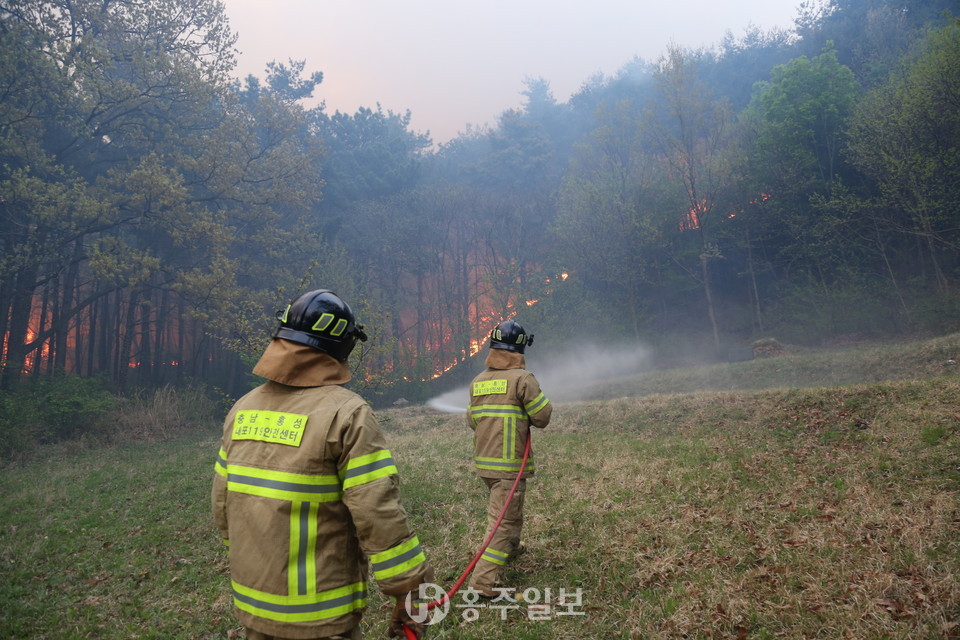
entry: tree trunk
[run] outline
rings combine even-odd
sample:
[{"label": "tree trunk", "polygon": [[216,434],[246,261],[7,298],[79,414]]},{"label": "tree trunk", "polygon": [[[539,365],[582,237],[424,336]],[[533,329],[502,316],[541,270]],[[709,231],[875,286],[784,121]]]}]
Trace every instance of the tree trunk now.
[{"label": "tree trunk", "polygon": [[762,334],[764,331],[763,319],[761,309],[759,290],[757,281],[749,230],[747,231],[747,266],[751,284],[751,295],[753,303],[753,309],[755,320],[757,330]]},{"label": "tree trunk", "polygon": [[126,306],[126,312],[117,351],[116,364],[117,370],[116,379],[121,390],[126,390],[129,380],[130,366],[136,329],[137,311],[139,306],[140,290],[137,286],[130,289],[129,299]]},{"label": "tree trunk", "polygon": [[186,350],[185,344],[187,328],[186,323],[185,311],[183,307],[183,300],[178,300],[177,328],[177,340],[176,359],[178,363],[177,370],[177,379],[181,380],[185,377],[184,373]]},{"label": "tree trunk", "polygon": [[894,290],[902,311],[908,323],[912,325],[912,320],[910,312],[905,302],[895,274],[889,259],[885,244],[883,240],[878,226],[874,220],[874,228],[877,244],[882,257]]},{"label": "tree trunk", "polygon": [[[51,280],[43,288],[41,296],[41,304],[39,316],[37,322],[37,328],[36,335],[32,341],[36,352],[34,359],[34,365],[32,375],[38,377],[44,373],[52,374],[52,368],[50,360],[51,355],[49,345],[49,341],[42,337],[45,332],[48,310],[50,306],[51,289],[53,289],[53,296],[56,296],[57,285],[58,277]],[[44,343],[48,345],[46,355],[43,347]]]},{"label": "tree trunk", "polygon": [[36,281],[37,268],[35,265],[18,271],[12,293],[6,359],[0,379],[0,388],[8,390],[14,387],[20,380],[27,352],[26,341]]},{"label": "tree trunk", "polygon": [[167,359],[164,355],[166,336],[168,328],[169,316],[168,304],[169,302],[169,291],[163,290],[160,295],[160,299],[159,304],[156,310],[155,331],[153,350],[153,357],[154,363],[152,381],[156,384],[162,384],[167,382],[166,375],[168,368],[163,361]]},{"label": "tree trunk", "polygon": [[[59,298],[54,299],[60,301],[56,309],[53,322],[54,328],[54,335],[53,340],[55,357],[54,362],[54,368],[61,371],[67,370],[68,337],[70,324],[68,320],[74,304],[76,281],[78,276],[80,260],[82,253],[82,245],[78,240],[74,245],[73,256],[65,277]],[[79,360],[72,369],[79,371]],[[75,323],[79,326],[81,318],[76,318]],[[76,338],[79,344],[79,331]]]},{"label": "tree trunk", "polygon": [[112,352],[114,344],[109,338],[111,334],[116,336],[115,322],[113,313],[116,303],[111,303],[111,298],[119,298],[121,292],[117,289],[112,295],[107,294],[98,304],[100,318],[99,323],[99,336],[96,354],[95,370],[109,374],[115,378],[115,373],[112,368]]},{"label": "tree trunk", "polygon": [[710,258],[705,247],[700,257],[702,271],[703,285],[714,342],[715,347],[719,352],[720,346],[720,340],[714,305],[711,283],[709,275],[709,262]]}]

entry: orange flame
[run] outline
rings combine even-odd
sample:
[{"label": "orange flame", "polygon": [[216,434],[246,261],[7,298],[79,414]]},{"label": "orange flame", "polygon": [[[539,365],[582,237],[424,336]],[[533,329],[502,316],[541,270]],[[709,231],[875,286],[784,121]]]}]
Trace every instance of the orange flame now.
[{"label": "orange flame", "polygon": [[707,205],[706,200],[702,202],[698,203],[687,212],[680,221],[679,226],[680,231],[695,230],[700,228],[702,214],[707,211]]}]

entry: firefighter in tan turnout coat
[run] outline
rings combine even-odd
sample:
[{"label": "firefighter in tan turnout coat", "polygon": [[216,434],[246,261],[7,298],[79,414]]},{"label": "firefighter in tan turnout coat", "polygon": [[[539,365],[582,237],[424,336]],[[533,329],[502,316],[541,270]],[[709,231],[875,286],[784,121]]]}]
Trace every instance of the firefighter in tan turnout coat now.
[{"label": "firefighter in tan turnout coat", "polygon": [[[486,362],[487,369],[471,382],[467,418],[468,425],[474,430],[475,466],[478,474],[489,488],[486,539],[496,522],[520,468],[531,425],[540,429],[548,425],[552,412],[552,405],[542,392],[534,375],[525,369],[524,348],[533,342],[533,335],[527,335],[522,326],[513,321],[505,321],[492,330],[490,349]],[[526,479],[534,474],[534,461],[531,453],[514,496],[497,532],[483,552],[468,585],[485,597],[496,597],[495,587],[502,586],[503,570],[508,559],[525,551],[520,540],[523,519],[523,509]]]},{"label": "firefighter in tan turnout coat", "polygon": [[228,547],[233,598],[239,621],[246,627],[248,640],[280,639],[361,638],[359,622],[367,601],[368,562],[382,591],[398,599],[387,634],[404,638],[402,624],[407,624],[422,638],[424,627],[411,620],[402,603],[407,594],[433,578],[417,537],[409,528],[399,494],[397,470],[371,409],[361,397],[341,386],[351,379],[347,359],[357,340],[367,340],[348,305],[329,290],[316,290],[298,297],[280,317],[281,324],[252,372],[268,380],[241,398],[227,414],[212,492],[213,514]]}]

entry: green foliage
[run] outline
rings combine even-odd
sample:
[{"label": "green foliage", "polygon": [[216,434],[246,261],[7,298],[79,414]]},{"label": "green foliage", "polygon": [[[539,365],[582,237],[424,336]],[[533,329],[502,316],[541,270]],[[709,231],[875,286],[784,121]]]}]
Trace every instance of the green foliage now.
[{"label": "green foliage", "polygon": [[585,143],[578,146],[560,192],[560,211],[552,231],[558,241],[553,259],[561,269],[575,268],[574,282],[581,284],[584,297],[592,291],[619,303],[615,318],[636,317],[645,310],[642,292],[644,286],[657,280],[657,258],[663,252],[660,220],[649,196],[653,189],[652,160],[642,147],[636,106],[623,101],[610,108],[601,107],[596,128]]},{"label": "green foliage", "polygon": [[[274,61],[267,64],[267,83],[272,93],[282,100],[294,103],[312,97],[314,90],[322,81],[323,76],[322,72],[314,72],[307,78],[302,77],[306,64],[304,60],[290,60],[288,65]],[[248,77],[247,82],[256,84],[259,82],[253,77]]]},{"label": "green foliage", "polygon": [[844,335],[871,338],[895,334],[907,328],[908,322],[888,287],[881,281],[872,281],[850,273],[828,286],[813,280],[803,283],[792,284],[768,310],[767,317],[772,328],[780,333],[784,339],[801,344],[818,344],[834,336]]},{"label": "green foliage", "polygon": [[[795,35],[750,29],[740,41],[728,34],[718,51],[670,49],[653,65],[634,59],[612,78],[592,77],[568,103],[558,101],[542,77],[523,81],[523,107],[504,111],[493,126],[472,130],[434,151],[429,135],[410,130],[411,114],[364,106],[352,115],[303,106],[324,79],[303,60],[267,63],[264,78],[231,79],[235,43],[220,1],[101,2],[97,0],[11,0],[4,5],[0,54],[0,331],[6,349],[0,385],[13,388],[25,362],[37,362],[29,377],[53,368],[106,372],[118,385],[165,384],[172,377],[205,377],[235,393],[246,384],[234,358],[256,359],[272,329],[274,311],[300,291],[330,286],[361,307],[375,338],[356,355],[358,384],[390,398],[387,386],[407,377],[412,385],[465,358],[493,319],[521,313],[558,336],[578,335],[584,310],[602,318],[593,334],[686,346],[746,339],[772,329],[791,340],[813,343],[838,332],[858,335],[949,329],[954,323],[960,256],[958,137],[958,26],[926,32],[956,0],[889,2],[840,0],[802,5]],[[754,99],[731,128],[753,80]]]},{"label": "green foliage", "polygon": [[314,112],[311,117],[329,154],[323,169],[323,177],[327,184],[327,207],[332,207],[334,211],[353,208],[366,199],[378,199],[396,194],[415,185],[420,171],[421,155],[431,144],[429,135],[409,131],[410,113],[385,112],[378,106],[376,110],[362,107],[353,115],[339,112],[331,116],[321,112]]},{"label": "green foliage", "polygon": [[957,264],[954,247],[958,237],[956,219],[960,201],[956,186],[960,180],[960,119],[957,96],[960,92],[960,24],[954,24],[930,34],[914,55],[906,59],[902,71],[874,90],[862,101],[852,122],[849,149],[852,160],[876,183],[877,189],[866,198],[879,225],[897,235],[903,235],[903,243],[919,237],[924,256],[919,265],[911,258],[912,264],[930,269],[937,286],[943,294],[950,288],[952,265]]},{"label": "green foliage", "polygon": [[854,70],[858,79],[866,86],[883,80],[889,71],[897,66],[899,57],[932,26],[941,25],[946,16],[956,15],[958,7],[955,0],[905,0],[894,2],[883,0],[827,0],[820,2],[800,3],[796,20],[797,32],[801,39],[797,44],[800,52],[810,55],[822,50],[825,45],[836,46],[840,61]]},{"label": "green foliage", "polygon": [[943,334],[953,332],[960,328],[960,294],[952,291],[946,294],[935,290],[919,279],[907,281],[906,285],[910,291],[907,295],[908,303],[915,325],[932,334]]},{"label": "green foliage", "polygon": [[[4,6],[0,69],[5,102],[0,117],[0,200],[4,202],[0,246],[0,325],[8,349],[3,386],[15,385],[22,364],[46,343],[54,349],[50,360],[78,371],[84,358],[121,384],[134,375],[146,382],[164,382],[157,373],[160,362],[173,362],[190,376],[206,369],[202,325],[189,322],[232,316],[242,300],[261,300],[261,292],[290,283],[320,251],[309,215],[320,196],[320,144],[297,100],[309,95],[322,76],[302,77],[303,63],[271,64],[266,90],[241,92],[230,78],[234,42],[221,3],[204,0],[163,0],[144,4],[112,3],[109,11],[93,0],[25,2],[16,0]],[[90,330],[85,345],[97,357],[68,353],[67,332],[80,321]],[[131,373],[127,364],[141,356],[154,362]]]},{"label": "green foliage", "polygon": [[0,457],[4,458],[33,451],[38,445],[77,437],[95,430],[118,402],[102,379],[82,378],[70,375],[57,375],[29,380],[12,391],[0,393]]},{"label": "green foliage", "polygon": [[755,98],[753,108],[759,112],[762,123],[757,141],[758,158],[755,166],[758,176],[767,176],[768,189],[778,197],[796,193],[808,193],[812,190],[821,191],[838,175],[843,128],[855,104],[857,87],[852,70],[839,63],[835,51],[828,51],[812,59],[801,57],[773,69],[769,83],[762,85]]},{"label": "green foliage", "polygon": [[46,445],[59,442],[84,443],[99,446],[105,443],[122,443],[166,441],[189,433],[208,432],[211,424],[217,424],[226,409],[223,402],[217,402],[205,384],[198,383],[178,388],[168,385],[151,390],[139,389],[128,395],[118,395],[104,377],[90,378],[61,374],[30,379],[11,391],[0,393],[0,459],[31,458]]}]

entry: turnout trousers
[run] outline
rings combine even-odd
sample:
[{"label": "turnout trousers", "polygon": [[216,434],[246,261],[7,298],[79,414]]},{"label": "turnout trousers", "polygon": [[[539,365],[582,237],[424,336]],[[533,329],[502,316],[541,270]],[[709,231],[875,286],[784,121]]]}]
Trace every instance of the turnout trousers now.
[{"label": "turnout trousers", "polygon": [[[485,549],[472,574],[469,586],[483,595],[492,597],[498,595],[493,589],[498,586],[502,586],[506,562],[520,550],[520,539],[523,522],[523,509],[526,483],[526,479],[521,479],[511,502],[497,531]],[[490,535],[513,485],[514,478],[482,478],[489,490],[489,498],[487,510],[487,524],[484,540]]]}]

